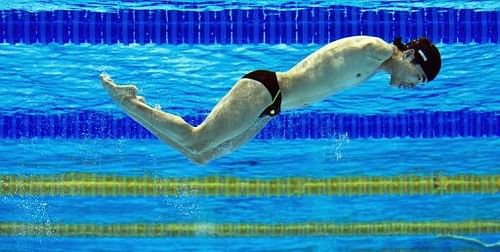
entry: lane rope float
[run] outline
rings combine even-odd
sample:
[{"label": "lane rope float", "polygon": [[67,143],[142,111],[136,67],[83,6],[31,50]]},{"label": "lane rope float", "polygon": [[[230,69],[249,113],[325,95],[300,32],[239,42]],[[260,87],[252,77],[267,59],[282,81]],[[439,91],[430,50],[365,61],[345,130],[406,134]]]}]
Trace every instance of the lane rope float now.
[{"label": "lane rope float", "polygon": [[500,190],[500,175],[460,175],[448,176],[438,175],[434,176],[352,177],[317,178],[297,177],[266,179],[246,179],[234,177],[217,177],[160,178],[148,176],[131,176],[103,175],[84,173],[66,173],[57,175],[42,175],[36,176],[6,175],[0,176],[0,196],[84,196],[88,197],[103,196],[178,196],[187,192],[194,195],[205,196],[223,196],[227,197],[236,196],[262,197],[283,196],[315,196],[319,195],[334,196],[391,195],[440,195],[463,194],[497,194]]},{"label": "lane rope float", "polygon": [[470,220],[459,222],[442,222],[438,221],[428,222],[396,222],[374,223],[350,223],[346,224],[324,223],[270,224],[243,223],[239,224],[212,224],[208,223],[194,224],[149,224],[143,223],[102,225],[94,224],[48,224],[12,223],[0,223],[0,236],[35,236],[58,237],[189,237],[198,236],[221,237],[255,237],[260,236],[273,237],[296,236],[353,236],[376,235],[461,235],[484,234],[500,234],[500,221],[482,221]]}]

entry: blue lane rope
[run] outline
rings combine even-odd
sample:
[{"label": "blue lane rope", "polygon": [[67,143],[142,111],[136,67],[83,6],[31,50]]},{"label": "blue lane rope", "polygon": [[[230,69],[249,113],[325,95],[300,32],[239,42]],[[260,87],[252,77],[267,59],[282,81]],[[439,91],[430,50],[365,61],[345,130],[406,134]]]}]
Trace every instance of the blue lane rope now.
[{"label": "blue lane rope", "polygon": [[121,9],[114,12],[98,12],[86,10],[62,10],[29,12],[21,10],[2,10],[0,17],[0,42],[12,44],[19,43],[31,44],[36,43],[53,43],[64,44],[68,43],[113,44],[119,43],[192,44],[245,44],[249,43],[286,44],[326,43],[343,37],[355,35],[369,35],[381,37],[387,41],[391,41],[397,36],[409,39],[427,35],[433,42],[454,43],[497,43],[500,36],[500,11],[486,11],[470,9],[433,8],[419,8],[408,10],[378,10],[349,6],[329,6],[327,7],[311,7],[294,10],[279,10],[262,8],[244,9],[229,9],[216,11],[200,10],[147,10]]},{"label": "blue lane rope", "polygon": [[[340,135],[345,135],[350,138],[398,138],[402,137],[417,138],[464,137],[500,137],[500,111],[479,112],[464,110],[457,111],[409,111],[399,114],[378,114],[372,115],[321,113],[283,114],[270,122],[256,138],[261,139],[311,139],[334,138]],[[66,138],[70,139],[89,138],[128,138],[147,139],[155,137],[130,118],[121,113],[109,113],[94,111],[79,111],[71,113],[52,114],[28,113],[0,114],[0,139],[37,138]],[[192,116],[184,116],[185,120],[194,125],[200,124],[206,116],[205,112]]]}]

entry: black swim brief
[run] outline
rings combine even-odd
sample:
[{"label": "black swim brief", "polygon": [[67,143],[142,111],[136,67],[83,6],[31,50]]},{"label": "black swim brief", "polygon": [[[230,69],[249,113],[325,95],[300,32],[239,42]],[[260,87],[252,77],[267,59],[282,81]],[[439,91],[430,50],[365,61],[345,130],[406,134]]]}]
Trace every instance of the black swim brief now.
[{"label": "black swim brief", "polygon": [[281,93],[280,89],[275,72],[264,70],[257,70],[249,73],[243,76],[243,78],[247,78],[255,80],[263,84],[267,88],[270,93],[273,103],[263,111],[260,117],[266,116],[267,115],[272,117],[278,115],[281,109]]}]

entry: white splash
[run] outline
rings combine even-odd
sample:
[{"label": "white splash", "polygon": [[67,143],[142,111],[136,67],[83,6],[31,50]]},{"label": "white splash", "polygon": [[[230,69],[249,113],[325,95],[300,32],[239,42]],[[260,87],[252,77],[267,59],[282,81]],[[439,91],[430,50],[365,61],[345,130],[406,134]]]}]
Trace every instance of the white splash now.
[{"label": "white splash", "polygon": [[340,161],[343,157],[343,147],[350,142],[350,140],[347,132],[343,133],[339,134],[341,133],[334,132],[333,135],[333,143],[327,147],[327,149],[325,152],[325,158],[333,161],[333,157],[335,157],[335,161]]}]

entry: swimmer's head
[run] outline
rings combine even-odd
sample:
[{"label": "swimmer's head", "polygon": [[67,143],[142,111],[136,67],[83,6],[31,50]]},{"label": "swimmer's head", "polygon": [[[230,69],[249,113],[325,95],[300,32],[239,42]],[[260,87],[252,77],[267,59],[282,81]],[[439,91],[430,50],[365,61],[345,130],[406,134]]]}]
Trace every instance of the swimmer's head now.
[{"label": "swimmer's head", "polygon": [[406,44],[402,44],[400,36],[394,40],[393,44],[398,50],[394,54],[391,61],[391,85],[408,88],[414,87],[418,84],[432,81],[436,77],[440,70],[441,66],[441,57],[439,51],[436,46],[431,43],[427,38],[421,38],[411,41]]}]

